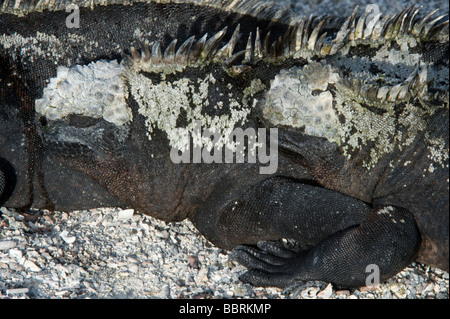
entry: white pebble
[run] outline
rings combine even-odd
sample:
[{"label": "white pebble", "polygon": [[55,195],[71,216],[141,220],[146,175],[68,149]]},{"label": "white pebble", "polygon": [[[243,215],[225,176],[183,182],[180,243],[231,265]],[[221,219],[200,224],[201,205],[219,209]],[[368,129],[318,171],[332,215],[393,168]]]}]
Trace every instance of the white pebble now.
[{"label": "white pebble", "polygon": [[6,290],[6,294],[11,294],[9,295],[18,294],[24,294],[29,292],[29,289],[27,288],[15,288],[13,289],[8,289]]},{"label": "white pebble", "polygon": [[332,283],[328,284],[326,288],[317,294],[317,297],[324,299],[326,299],[330,298],[333,292],[332,285],[330,284]]},{"label": "white pebble", "polygon": [[229,290],[227,291],[223,294],[224,299],[225,298],[233,298],[234,294],[235,293],[231,290]]},{"label": "white pebble", "polygon": [[133,218],[132,217],[134,213],[134,209],[125,209],[127,210],[123,210],[119,211],[118,216],[119,219],[121,220],[125,220],[131,218]]},{"label": "white pebble", "polygon": [[23,265],[26,269],[34,272],[38,272],[42,269],[33,262],[29,260],[26,260]]},{"label": "white pebble", "polygon": [[16,245],[17,244],[13,241],[0,241],[0,250],[7,250],[15,247]]},{"label": "white pebble", "polygon": [[137,265],[133,263],[129,263],[128,266],[128,270],[133,273],[137,273],[139,269],[138,265]]},{"label": "white pebble", "polygon": [[75,236],[69,236],[69,234],[67,230],[65,230],[60,233],[60,236],[63,240],[65,242],[68,244],[73,244],[75,242],[76,238]]},{"label": "white pebble", "polygon": [[161,230],[157,230],[156,232],[156,236],[161,238],[168,239],[170,236],[169,232],[165,230],[159,231]]},{"label": "white pebble", "polygon": [[18,249],[10,249],[8,254],[10,258],[15,258],[16,260],[20,260],[22,257],[22,252]]}]

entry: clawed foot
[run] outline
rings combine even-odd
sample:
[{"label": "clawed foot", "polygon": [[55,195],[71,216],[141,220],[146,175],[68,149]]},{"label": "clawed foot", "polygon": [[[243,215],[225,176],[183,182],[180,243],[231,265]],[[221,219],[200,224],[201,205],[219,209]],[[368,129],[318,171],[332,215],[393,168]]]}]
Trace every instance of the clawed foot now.
[{"label": "clawed foot", "polygon": [[282,244],[278,242],[258,242],[257,248],[245,246],[238,246],[233,249],[229,258],[238,262],[250,270],[241,275],[239,279],[246,283],[250,283],[255,286],[267,287],[268,286],[284,288],[292,284],[297,280],[302,279],[300,272],[303,259],[300,253],[284,248]]}]

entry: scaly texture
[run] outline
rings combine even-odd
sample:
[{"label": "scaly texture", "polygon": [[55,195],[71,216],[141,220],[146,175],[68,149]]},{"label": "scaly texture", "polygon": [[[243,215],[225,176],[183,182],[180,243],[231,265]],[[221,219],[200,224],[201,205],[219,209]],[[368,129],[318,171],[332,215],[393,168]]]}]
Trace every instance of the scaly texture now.
[{"label": "scaly texture", "polygon": [[[394,275],[414,259],[448,269],[448,20],[432,11],[422,16],[419,6],[410,6],[393,15],[383,15],[370,6],[360,14],[357,7],[349,17],[298,17],[288,10],[266,2],[213,0],[203,1],[79,1],[80,28],[70,28],[65,1],[52,8],[49,2],[1,1],[0,30],[0,128],[1,205],[18,208],[79,209],[102,206],[126,206],[169,222],[188,218],[214,244],[234,251],[233,256],[251,269],[243,279],[255,284],[284,286],[298,280],[326,280],[342,286],[364,286],[367,266],[378,265],[380,281]],[[277,145],[276,171],[272,177],[260,173],[258,165],[248,155],[241,164],[242,146],[250,148],[250,143],[228,134],[236,129],[246,132],[272,131],[257,143]],[[284,238],[297,243],[297,251],[274,249],[277,245],[259,243],[257,250],[240,246]],[[172,148],[186,152],[187,160],[177,164],[171,160]],[[232,161],[222,161],[223,153],[207,154],[222,151],[224,146],[236,152]],[[196,123],[200,124],[203,134],[197,132]]]}]

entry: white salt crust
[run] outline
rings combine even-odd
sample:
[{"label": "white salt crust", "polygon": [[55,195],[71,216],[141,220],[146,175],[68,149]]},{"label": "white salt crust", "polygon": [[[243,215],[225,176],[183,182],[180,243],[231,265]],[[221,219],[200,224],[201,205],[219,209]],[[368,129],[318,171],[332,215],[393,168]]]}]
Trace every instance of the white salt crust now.
[{"label": "white salt crust", "polygon": [[[294,127],[304,127],[305,133],[309,135],[328,138],[332,142],[337,141],[337,126],[339,125],[336,113],[332,108],[333,98],[332,94],[327,89],[328,84],[334,83],[339,79],[339,75],[331,70],[330,65],[324,66],[319,63],[312,63],[302,68],[295,67],[288,70],[283,69],[271,82],[270,90],[266,94],[266,105],[263,111],[265,117],[275,125],[288,125]],[[317,94],[312,94],[317,90],[322,91]]]},{"label": "white salt crust", "polygon": [[44,88],[42,98],[36,100],[35,104],[36,112],[43,115],[49,120],[55,120],[62,119],[72,114],[77,115],[81,115],[94,118],[102,118],[109,122],[119,126],[123,125],[132,119],[131,109],[127,106],[126,99],[128,96],[128,91],[121,77],[124,67],[114,60],[110,62],[104,61],[93,62],[87,65],[83,66],[78,65],[71,68],[60,66],[57,70],[57,76],[51,79],[48,85]]}]

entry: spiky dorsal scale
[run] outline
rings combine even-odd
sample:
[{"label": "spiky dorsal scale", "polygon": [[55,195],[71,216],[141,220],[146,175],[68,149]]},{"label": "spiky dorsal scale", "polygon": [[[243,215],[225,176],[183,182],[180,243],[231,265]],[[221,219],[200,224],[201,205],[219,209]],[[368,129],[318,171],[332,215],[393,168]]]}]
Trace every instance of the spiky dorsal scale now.
[{"label": "spiky dorsal scale", "polygon": [[[188,65],[200,68],[214,62],[225,67],[230,75],[255,78],[255,74],[249,72],[253,68],[261,69],[261,65],[273,70],[289,69],[288,65],[304,66],[307,61],[311,64],[316,59],[322,59],[325,64],[329,58],[335,73],[341,68],[349,67],[352,73],[350,81],[341,75],[339,81],[328,79],[330,85],[335,85],[339,92],[333,99],[330,94],[320,100],[305,100],[304,103],[323,108],[323,104],[337,104],[343,106],[336,113],[326,114],[324,118],[307,115],[287,115],[291,112],[302,114],[297,107],[287,110],[285,97],[281,97],[284,104],[273,107],[270,103],[280,97],[276,94],[270,99],[270,94],[265,96],[266,106],[262,106],[264,117],[273,125],[285,125],[304,129],[307,134],[323,137],[344,147],[344,152],[350,156],[351,151],[378,139],[376,150],[363,164],[369,169],[378,162],[379,158],[393,150],[390,142],[395,136],[396,129],[392,123],[369,132],[364,129],[371,126],[372,112],[366,110],[365,106],[359,108],[355,115],[350,115],[347,100],[355,100],[356,104],[369,104],[381,109],[385,108],[394,120],[393,108],[395,104],[417,100],[423,101],[430,100],[428,95],[427,65],[421,68],[414,68],[403,78],[392,73],[380,82],[364,79],[364,72],[352,70],[352,51],[367,47],[376,48],[372,51],[389,52],[392,43],[406,45],[406,49],[402,49],[397,53],[386,53],[397,59],[393,54],[408,54],[416,62],[409,62],[409,68],[421,61],[420,54],[410,54],[408,46],[415,47],[421,39],[402,27],[408,14],[412,15],[414,6],[403,10],[395,16],[380,20],[380,15],[374,18],[375,22],[365,25],[368,12],[357,19],[357,7],[352,15],[334,29],[329,29],[321,33],[322,26],[333,19],[311,17],[302,19],[286,31],[270,44],[268,31],[263,41],[259,28],[256,29],[255,38],[249,35],[246,42],[242,41],[241,45],[245,44],[246,50],[239,51],[226,60],[224,54],[210,54],[211,49],[204,49],[203,43],[208,41],[216,46],[223,37],[225,29],[218,32],[207,40],[207,35],[198,40],[189,54],[193,54],[194,58],[184,65],[178,66],[182,69]],[[404,135],[404,146],[409,145],[417,132],[424,129],[423,114],[417,117],[418,122],[406,119],[410,111],[405,111],[403,121],[408,130]],[[161,68],[157,65],[141,65],[139,58],[131,67],[138,71],[170,73],[180,71],[163,63]],[[239,35],[240,24],[235,29],[229,42],[221,43],[222,47],[215,52],[227,52],[229,56],[233,51],[228,48],[235,47],[237,38],[246,38],[246,34]],[[369,49],[367,57],[390,64],[391,57],[372,56]],[[364,118],[370,122],[359,121],[363,125],[351,124],[353,116]],[[342,126],[336,121],[338,115],[346,119],[347,123]],[[417,22],[411,22],[411,25],[422,24],[429,19],[430,15]],[[334,39],[325,42],[327,31],[334,35]],[[302,106],[303,95],[297,97],[296,104]],[[381,131],[390,132],[381,139],[379,138]],[[360,134],[347,135],[355,129]],[[318,126],[311,125],[311,121],[318,122]],[[364,141],[362,146],[357,140]],[[267,73],[261,76],[267,79]],[[379,103],[388,105],[379,107]],[[322,73],[318,67],[317,74]],[[435,111],[429,109],[430,115]],[[380,118],[379,122],[387,121]],[[266,87],[272,86],[266,82]],[[374,33],[376,37],[373,42]]]},{"label": "spiky dorsal scale", "polygon": [[[183,50],[184,56],[179,56],[177,60],[184,62],[179,64],[181,68],[185,65],[194,64],[210,59],[224,63],[225,67],[236,69],[249,69],[238,66],[244,63],[248,65],[262,59],[274,62],[283,60],[292,56],[302,57],[310,59],[316,57],[320,58],[335,55],[342,49],[368,44],[374,47],[392,43],[414,47],[416,42],[429,41],[448,42],[448,35],[443,31],[448,30],[448,20],[436,25],[444,16],[428,21],[437,11],[436,9],[420,20],[413,20],[418,12],[413,5],[393,16],[389,15],[381,18],[381,13],[370,18],[370,6],[368,6],[364,14],[357,18],[357,6],[352,15],[345,20],[328,17],[318,18],[312,15],[307,19],[292,18],[283,20],[288,27],[280,34],[271,37],[271,29],[267,32],[263,40],[258,26],[257,25],[254,41],[252,37],[252,31],[240,34],[240,23],[235,28],[233,34],[225,44],[219,42],[224,38],[227,27],[209,37],[205,34],[188,50]],[[134,65],[137,69],[160,71],[165,72],[157,64],[169,64],[173,61],[163,61],[157,57],[155,65],[142,63],[141,59],[134,54]],[[180,48],[195,40],[191,36]],[[327,31],[334,35],[334,39],[327,40]],[[240,46],[236,46],[240,37],[248,39],[240,42]],[[235,47],[240,47],[241,51],[234,53]],[[243,58],[238,62],[238,58],[243,54]],[[274,13],[271,19],[276,19]],[[214,50],[221,44],[221,48]]]}]

